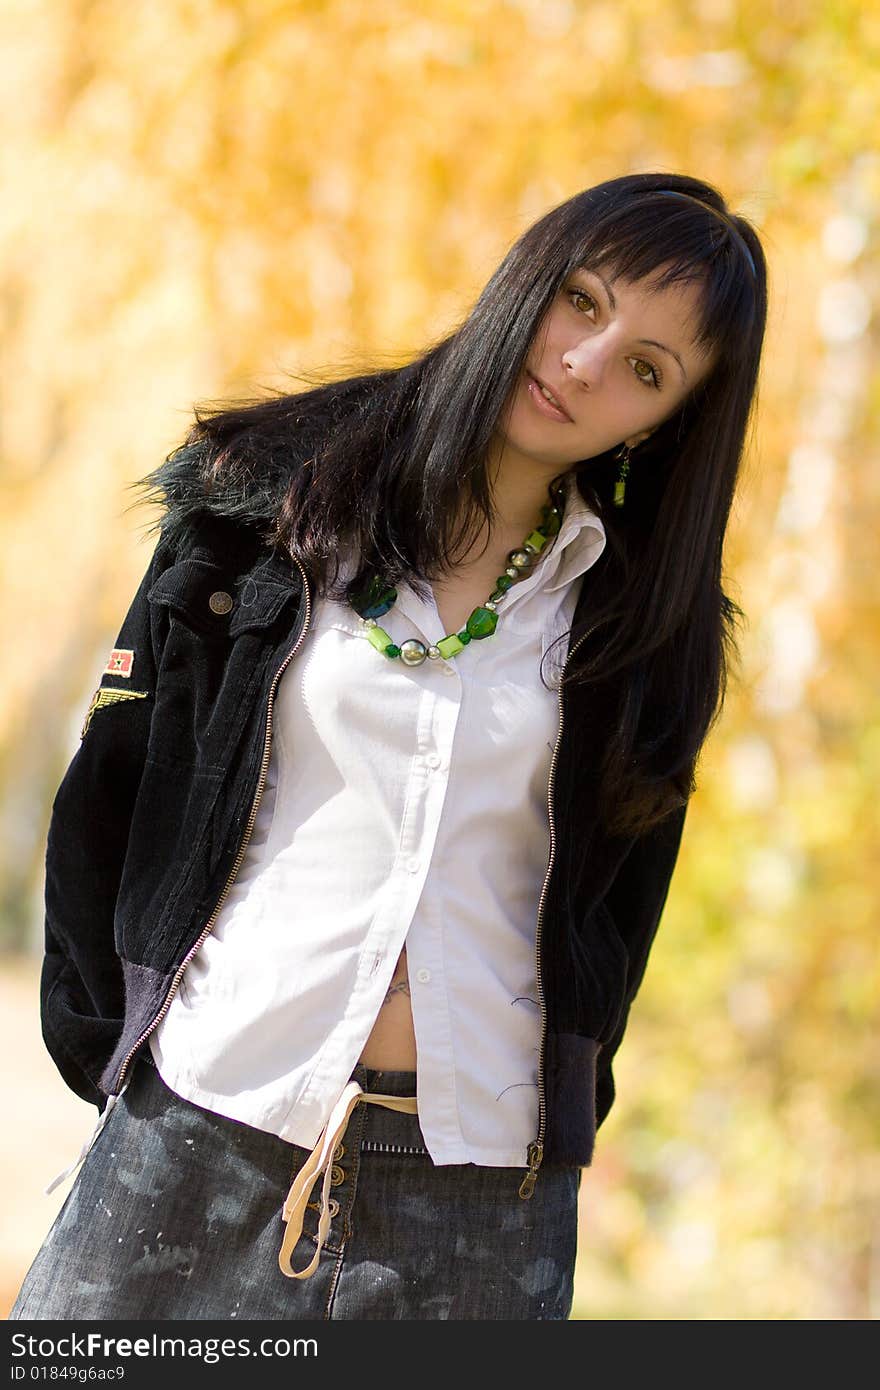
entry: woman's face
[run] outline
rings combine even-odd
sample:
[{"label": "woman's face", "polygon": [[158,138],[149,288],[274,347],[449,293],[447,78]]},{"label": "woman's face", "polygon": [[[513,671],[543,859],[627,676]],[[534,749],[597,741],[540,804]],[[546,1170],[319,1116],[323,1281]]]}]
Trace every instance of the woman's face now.
[{"label": "woman's face", "polygon": [[[696,327],[700,288],[696,283],[679,284],[654,292],[644,283],[611,279],[608,273],[581,269],[569,274],[542,322],[499,428],[505,456],[513,450],[559,471],[579,460],[593,457],[626,441],[632,448],[678,409],[684,399],[710,371],[714,360],[702,357],[692,344],[692,333]],[[536,378],[548,388],[566,413],[560,414],[543,397]]]}]

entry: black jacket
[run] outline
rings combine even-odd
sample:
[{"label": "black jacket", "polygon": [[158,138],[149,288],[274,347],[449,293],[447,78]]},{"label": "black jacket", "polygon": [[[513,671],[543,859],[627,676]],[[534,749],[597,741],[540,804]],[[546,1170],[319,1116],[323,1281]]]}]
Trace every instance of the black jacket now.
[{"label": "black jacket", "polygon": [[[244,857],[268,769],[273,697],[284,668],[308,638],[315,595],[299,561],[266,543],[268,490],[253,505],[205,494],[185,459],[167,467],[165,517],[152,559],[121,627],[114,655],[90,704],[81,741],[53,801],[46,856],[46,929],[40,1012],[46,1046],[68,1086],[103,1110],[108,1096],[117,1093],[173,998],[186,965],[210,930]],[[615,717],[616,693],[612,682],[600,692],[571,686],[560,697],[561,723],[549,777],[550,855],[537,917],[537,971],[544,1026],[539,1071],[539,1124],[522,1193],[529,1196],[541,1161],[590,1164],[596,1130],[614,1103],[612,1065],[657,929],[679,848],[686,807],[679,808],[646,836],[623,838],[609,835],[597,818],[593,785],[604,733]],[[587,616],[590,570],[582,578],[575,623]]]}]

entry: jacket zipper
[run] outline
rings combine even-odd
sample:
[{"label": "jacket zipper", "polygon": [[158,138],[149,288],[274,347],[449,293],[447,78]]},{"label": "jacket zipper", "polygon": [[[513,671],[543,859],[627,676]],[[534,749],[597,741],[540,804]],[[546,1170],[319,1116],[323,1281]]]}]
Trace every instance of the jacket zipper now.
[{"label": "jacket zipper", "polygon": [[305,622],[294,645],[275,674],[269,692],[261,769],[246,828],[233,866],[212,912],[200,935],[177,969],[166,997],[158,1013],[124,1059],[117,1081],[116,1095],[120,1091],[131,1060],[165,1016],[177,991],[186,968],[210,933],[231,886],[240,869],[255,823],[258,807],[264,790],[269,765],[272,734],[272,715],[274,695],[281,676],[303,642],[311,620],[312,601],[305,569],[297,558],[292,556],[301,573],[306,602]]},{"label": "jacket zipper", "polygon": [[526,1201],[532,1197],[543,1158],[546,1129],[546,1099],[544,1085],[544,1068],[547,1030],[545,998],[541,970],[541,934],[545,901],[556,853],[556,836],[553,807],[555,775],[564,722],[564,678],[569,662],[579,646],[589,634],[585,632],[576,642],[567,655],[563,668],[558,694],[559,712],[557,735],[552,755],[548,781],[548,813],[550,836],[550,850],[547,868],[538,907],[536,935],[536,979],[541,1018],[541,1036],[539,1052],[538,1077],[539,1124],[537,1138],[527,1146],[528,1168],[519,1189],[519,1196]]}]

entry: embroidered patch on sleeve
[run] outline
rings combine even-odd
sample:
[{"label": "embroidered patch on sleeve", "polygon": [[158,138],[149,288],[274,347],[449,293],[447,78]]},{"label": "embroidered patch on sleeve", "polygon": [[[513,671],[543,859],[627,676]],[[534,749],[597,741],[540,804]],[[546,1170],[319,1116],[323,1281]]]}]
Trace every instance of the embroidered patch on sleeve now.
[{"label": "embroidered patch on sleeve", "polygon": [[112,649],[107,664],[102,674],[118,675],[127,678],[131,677],[135,651],[127,649]]},{"label": "embroidered patch on sleeve", "polygon": [[81,731],[80,738],[84,738],[94,713],[98,710],[119,702],[127,701],[147,697],[148,692],[142,691],[120,689],[109,687],[99,687],[93,694]]}]

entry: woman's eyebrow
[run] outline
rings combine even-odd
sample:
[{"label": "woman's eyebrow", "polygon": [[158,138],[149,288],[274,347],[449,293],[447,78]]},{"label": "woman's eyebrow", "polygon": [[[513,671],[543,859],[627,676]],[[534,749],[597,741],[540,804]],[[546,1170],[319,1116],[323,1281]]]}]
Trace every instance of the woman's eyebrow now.
[{"label": "woman's eyebrow", "polygon": [[[642,338],[635,341],[643,344],[655,347],[673,357],[679,366],[683,382],[687,385],[687,376],[682,359],[678,353],[664,344],[654,340]],[[576,269],[596,276],[601,282],[606,292],[612,312],[616,307],[616,300],[611,287],[609,283],[601,273],[591,267],[580,265]]]}]

